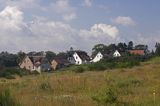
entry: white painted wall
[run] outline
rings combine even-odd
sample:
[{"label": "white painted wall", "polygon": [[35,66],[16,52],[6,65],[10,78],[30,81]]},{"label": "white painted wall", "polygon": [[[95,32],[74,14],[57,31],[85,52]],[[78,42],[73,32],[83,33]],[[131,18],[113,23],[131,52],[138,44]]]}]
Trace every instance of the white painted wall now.
[{"label": "white painted wall", "polygon": [[78,55],[76,52],[73,54],[73,56],[75,60],[75,64],[80,65],[82,64],[82,60]]},{"label": "white painted wall", "polygon": [[119,50],[116,50],[113,55],[113,57],[121,57],[121,54],[117,51]]},{"label": "white painted wall", "polygon": [[96,62],[100,61],[103,57],[102,53],[100,52],[98,52],[98,53],[95,57],[91,62]]}]

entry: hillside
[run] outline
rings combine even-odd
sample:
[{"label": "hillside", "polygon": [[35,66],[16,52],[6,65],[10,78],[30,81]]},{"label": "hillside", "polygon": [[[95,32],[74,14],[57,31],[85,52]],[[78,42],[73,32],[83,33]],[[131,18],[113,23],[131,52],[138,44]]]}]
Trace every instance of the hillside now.
[{"label": "hillside", "polygon": [[3,91],[9,89],[11,96],[15,98],[22,106],[94,106],[98,105],[102,106],[118,105],[137,106],[135,105],[142,106],[159,106],[160,104],[160,58],[155,58],[148,62],[141,63],[141,65],[130,69],[120,69],[101,71],[89,71],[82,73],[75,73],[71,71],[51,73],[44,73],[40,75],[25,76],[21,78],[19,77],[13,80],[0,79],[0,90]]}]

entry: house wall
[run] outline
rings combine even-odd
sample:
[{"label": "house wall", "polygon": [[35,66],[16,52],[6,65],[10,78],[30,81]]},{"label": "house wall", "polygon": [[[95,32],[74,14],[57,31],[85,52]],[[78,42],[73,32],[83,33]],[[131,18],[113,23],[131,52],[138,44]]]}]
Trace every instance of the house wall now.
[{"label": "house wall", "polygon": [[75,60],[75,64],[80,65],[82,64],[82,60],[81,59],[76,52],[75,54],[74,52],[73,56]]},{"label": "house wall", "polygon": [[55,70],[56,70],[58,64],[54,59],[51,63],[51,68]]},{"label": "house wall", "polygon": [[76,62],[74,58],[75,57],[69,57],[68,60],[71,64],[76,64]]},{"label": "house wall", "polygon": [[34,70],[34,66],[32,62],[29,58],[28,55],[22,62],[20,65],[20,68],[25,69],[32,71]]},{"label": "house wall", "polygon": [[113,57],[120,57],[122,55],[116,50],[113,55]]},{"label": "house wall", "polygon": [[46,63],[42,63],[40,66],[42,71],[50,71],[51,69],[51,67],[49,63],[47,61]]},{"label": "house wall", "polygon": [[100,61],[103,57],[103,55],[99,52],[92,61],[92,62],[96,62]]},{"label": "house wall", "polygon": [[34,67],[34,71],[36,71],[40,73],[41,73],[41,66],[36,67],[35,65]]}]

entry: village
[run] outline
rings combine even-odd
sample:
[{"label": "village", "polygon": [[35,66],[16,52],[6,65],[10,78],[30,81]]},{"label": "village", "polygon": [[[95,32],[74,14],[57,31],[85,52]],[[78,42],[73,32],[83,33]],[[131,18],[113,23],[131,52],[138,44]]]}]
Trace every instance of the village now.
[{"label": "village", "polygon": [[[79,50],[73,50],[72,46],[69,51],[64,55],[66,56],[56,56],[52,59],[48,60],[46,57],[46,53],[45,52],[41,52],[43,53],[37,55],[35,54],[25,55],[21,62],[20,61],[19,66],[22,70],[23,69],[33,72],[31,71],[36,71],[40,73],[43,71],[50,72],[48,71],[58,70],[63,68],[68,67],[75,65],[92,64],[96,63],[104,59],[111,58],[115,58],[124,57],[128,56],[126,54],[136,55],[140,56],[144,56],[149,54],[149,52],[146,45],[140,45],[139,44],[140,48],[136,47],[135,49],[132,47],[131,47],[130,51],[129,49],[125,50],[121,50],[123,49],[123,44],[122,44],[122,48],[115,49],[108,53],[103,51],[103,50],[98,51],[97,49],[95,56],[89,56],[87,53],[87,52]],[[101,44],[98,46],[102,46]],[[120,46],[121,44],[121,43],[119,44]],[[131,41],[130,43],[132,43]],[[132,44],[130,45],[132,46]]]}]

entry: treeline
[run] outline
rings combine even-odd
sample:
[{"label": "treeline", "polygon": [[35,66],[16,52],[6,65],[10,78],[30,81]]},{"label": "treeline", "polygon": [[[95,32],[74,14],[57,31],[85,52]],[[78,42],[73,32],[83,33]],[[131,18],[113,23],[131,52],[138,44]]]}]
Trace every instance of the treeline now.
[{"label": "treeline", "polygon": [[92,57],[93,57],[99,52],[103,53],[104,54],[109,54],[115,51],[116,50],[118,50],[120,52],[126,52],[126,51],[135,49],[138,50],[143,50],[147,53],[149,53],[148,46],[149,45],[139,44],[134,46],[134,45],[133,41],[129,41],[131,42],[127,42],[129,43],[127,44],[123,42],[121,42],[117,44],[111,44],[107,45],[103,44],[99,44],[95,45],[92,49]]},{"label": "treeline", "polygon": [[[15,54],[7,52],[1,52],[0,55],[0,68],[5,67],[14,67],[18,66],[18,65],[23,59],[26,55],[34,56],[39,55],[44,55],[44,53],[46,57],[49,61],[55,58],[56,57],[58,57],[66,59],[68,56],[68,52],[71,50],[69,50],[65,52],[61,52],[57,54],[56,53],[52,51],[48,51],[44,52],[45,51],[37,52],[33,51],[28,53],[26,53],[22,51],[19,52]],[[121,42],[117,44],[111,44],[107,45],[103,44],[99,44],[95,45],[92,49],[92,56],[94,56],[99,52],[106,53],[108,54],[115,51],[116,50],[118,50],[120,52],[126,52],[128,50],[137,49],[144,50],[149,53],[148,46],[147,45],[139,44],[134,46],[134,44],[131,40],[129,43],[128,41],[128,44]],[[160,56],[160,43],[156,43],[155,48],[157,49],[154,51],[150,52],[150,54],[157,56]],[[73,48],[70,49],[73,50]]]}]

